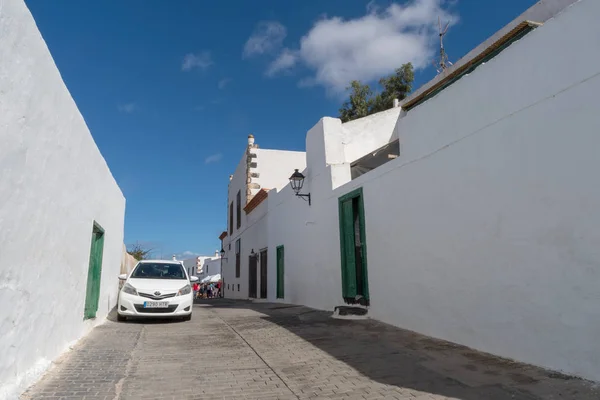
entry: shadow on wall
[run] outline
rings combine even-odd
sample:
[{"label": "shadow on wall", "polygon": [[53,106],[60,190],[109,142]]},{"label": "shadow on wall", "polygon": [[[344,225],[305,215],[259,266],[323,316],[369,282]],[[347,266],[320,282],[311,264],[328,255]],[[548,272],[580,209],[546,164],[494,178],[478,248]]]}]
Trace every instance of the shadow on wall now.
[{"label": "shadow on wall", "polygon": [[[129,274],[134,268],[138,261],[132,256],[128,253],[125,245],[123,245],[123,251],[120,272],[120,274]],[[118,286],[120,290],[125,282],[119,280]],[[115,280],[118,280],[118,277],[114,277]]]},{"label": "shadow on wall", "polygon": [[[331,313],[302,306],[277,303],[257,303],[223,300],[213,302],[210,306],[217,308],[251,309],[265,315],[256,323],[250,323],[246,317],[224,317],[243,336],[251,340],[257,334],[253,330],[262,330],[272,323],[283,328],[357,371],[356,378],[346,370],[341,371],[337,368],[330,368],[326,371],[308,361],[280,366],[284,379],[293,381],[295,376],[309,377],[305,389],[300,385],[299,390],[312,391],[311,378],[336,380],[336,374],[351,382],[356,379],[354,394],[360,394],[360,386],[365,377],[384,385],[463,400],[497,400],[509,398],[516,400],[531,400],[558,396],[562,399],[596,398],[593,389],[587,381],[489,355],[455,344],[438,340],[372,320],[341,320],[331,318]],[[390,389],[382,386],[382,393]],[[321,363],[318,359],[313,359],[315,364]]]}]

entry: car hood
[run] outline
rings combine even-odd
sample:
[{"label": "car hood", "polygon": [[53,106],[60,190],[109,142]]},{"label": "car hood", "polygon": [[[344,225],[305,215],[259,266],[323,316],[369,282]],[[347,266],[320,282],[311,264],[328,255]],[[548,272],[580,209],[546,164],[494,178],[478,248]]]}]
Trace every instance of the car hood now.
[{"label": "car hood", "polygon": [[176,279],[150,279],[130,278],[127,282],[135,288],[136,290],[144,292],[152,293],[155,291],[171,292],[179,290],[187,284],[191,284],[188,280]]}]

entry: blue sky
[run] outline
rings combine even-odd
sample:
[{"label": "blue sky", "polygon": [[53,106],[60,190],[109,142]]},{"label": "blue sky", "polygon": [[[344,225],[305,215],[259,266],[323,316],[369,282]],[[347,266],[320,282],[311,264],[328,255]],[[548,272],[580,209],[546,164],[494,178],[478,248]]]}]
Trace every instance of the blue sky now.
[{"label": "blue sky", "polygon": [[155,256],[210,254],[220,247],[218,236],[226,226],[226,192],[228,181],[244,151],[247,135],[252,132],[261,148],[304,150],[305,134],[322,116],[335,116],[343,98],[343,88],[351,78],[367,82],[392,72],[394,68],[409,60],[417,66],[415,88],[436,75],[431,63],[435,49],[437,16],[453,21],[444,42],[450,61],[455,61],[533,4],[536,0],[416,0],[408,2],[343,0],[313,1],[288,0],[234,1],[149,0],[61,1],[25,0],[28,5],[66,83],[127,200],[125,239],[126,245],[139,241],[156,249]]}]

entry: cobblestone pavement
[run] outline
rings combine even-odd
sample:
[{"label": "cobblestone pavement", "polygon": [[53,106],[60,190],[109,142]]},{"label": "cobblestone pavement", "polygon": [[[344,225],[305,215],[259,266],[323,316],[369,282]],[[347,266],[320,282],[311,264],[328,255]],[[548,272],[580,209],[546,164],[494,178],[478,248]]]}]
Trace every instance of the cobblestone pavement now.
[{"label": "cobblestone pavement", "polygon": [[291,305],[213,300],[195,304],[192,322],[151,321],[120,323],[110,321],[98,327],[58,361],[55,365],[22,399],[310,399],[457,399],[464,400],[599,399],[600,390],[588,382],[482,354],[463,347],[439,341],[369,320],[355,321],[332,319],[328,313]]}]

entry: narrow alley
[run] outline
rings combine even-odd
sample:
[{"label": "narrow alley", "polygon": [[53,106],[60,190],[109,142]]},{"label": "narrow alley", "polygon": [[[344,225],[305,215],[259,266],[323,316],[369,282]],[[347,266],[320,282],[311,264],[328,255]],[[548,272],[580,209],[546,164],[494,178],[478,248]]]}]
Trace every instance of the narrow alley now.
[{"label": "narrow alley", "polygon": [[600,394],[591,383],[532,367],[496,358],[456,345],[439,341],[370,320],[340,320],[331,318],[331,313],[293,305],[223,300],[196,303],[192,322],[147,321],[118,323],[111,318],[78,343],[71,351],[63,355],[40,381],[23,395],[21,399],[278,399],[455,399],[466,400],[597,399]]}]

